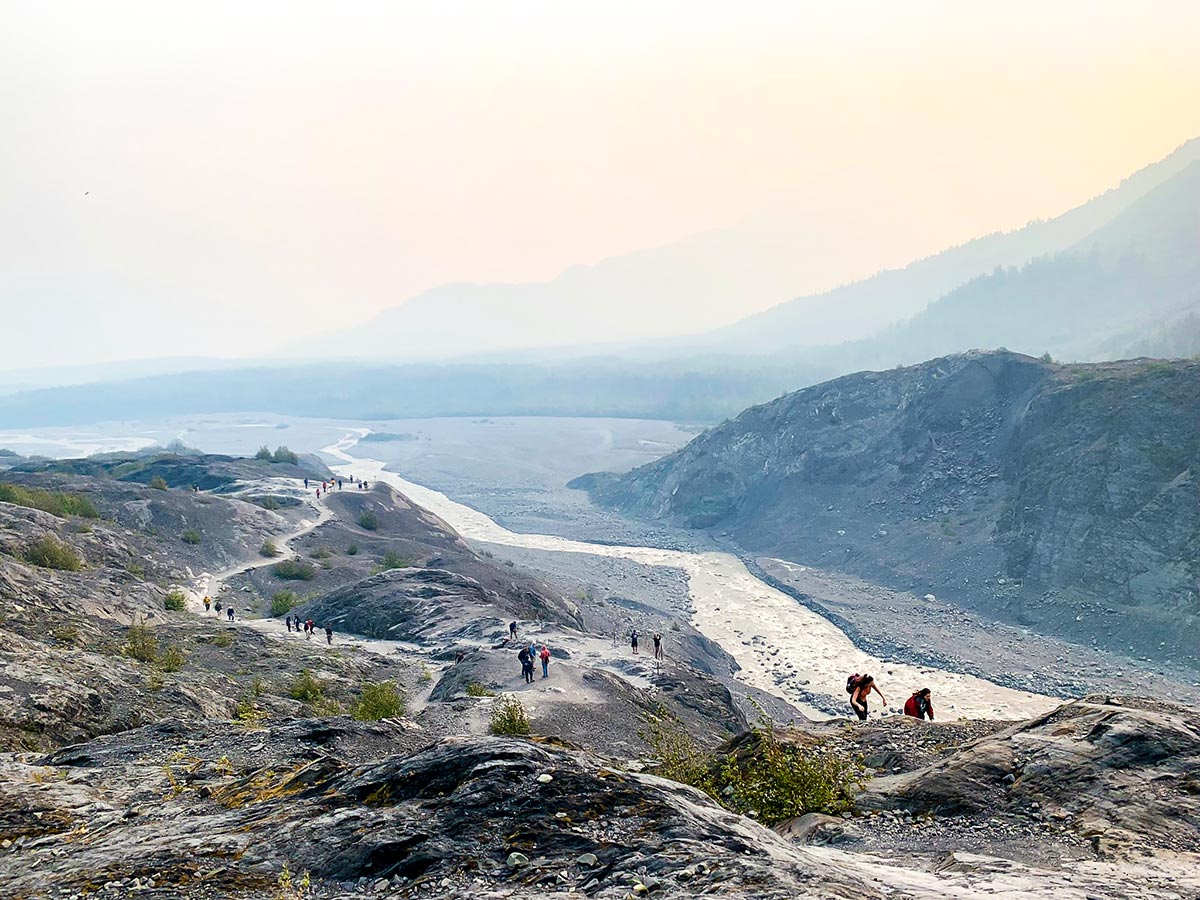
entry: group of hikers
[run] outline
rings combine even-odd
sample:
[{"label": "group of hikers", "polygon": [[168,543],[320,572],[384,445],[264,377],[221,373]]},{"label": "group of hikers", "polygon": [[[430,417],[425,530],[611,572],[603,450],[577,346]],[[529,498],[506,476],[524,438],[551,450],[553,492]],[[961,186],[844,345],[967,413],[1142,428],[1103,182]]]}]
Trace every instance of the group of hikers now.
[{"label": "group of hikers", "polygon": [[[662,634],[656,631],[652,636],[654,648],[654,656],[656,660],[660,660],[664,659],[662,647]],[[635,627],[630,634],[630,644],[632,653],[636,656],[639,652],[639,633]]]},{"label": "group of hikers", "polygon": [[[344,485],[343,479],[332,479],[327,481],[323,480],[320,486],[316,488],[316,498],[320,499],[323,494],[327,494],[335,489],[339,491],[343,489]],[[349,475],[349,480],[352,486],[357,486],[361,491],[369,490],[369,484],[366,480],[356,481],[353,475]],[[310,490],[310,479],[306,477],[304,481],[305,490]]]},{"label": "group of hikers", "polygon": [[[293,632],[297,633],[304,632],[307,639],[311,639],[318,629],[323,629],[328,644],[332,645],[333,627],[327,624],[323,626],[316,625],[311,618],[302,621],[299,616],[288,615],[284,620],[289,633]],[[224,608],[229,622],[235,622],[235,612],[232,605],[223,605],[220,599],[214,600],[209,596],[203,596],[203,604],[206,612],[213,608],[219,617]]]},{"label": "group of hikers", "polygon": [[223,605],[220,599],[214,601],[208,596],[203,597],[203,603],[206,613],[212,608],[219,616],[223,608],[226,612],[228,621],[232,623],[235,619],[235,611],[232,605]]},{"label": "group of hikers", "polygon": [[[886,698],[871,674],[861,674],[855,673],[847,678],[846,690],[850,697],[850,705],[859,721],[866,721],[869,711],[868,698],[871,693],[878,694],[884,706],[888,705]],[[912,718],[934,720],[934,712],[931,699],[931,691],[927,686],[916,691],[905,703],[903,709],[904,714]]]},{"label": "group of hikers", "polygon": [[[523,646],[517,655],[521,665],[521,673],[525,683],[532,683],[534,679],[534,669],[536,661],[540,659],[542,667],[542,678],[548,678],[548,667],[552,654],[547,645],[543,644],[539,650],[535,642],[531,640],[528,646]],[[509,625],[509,639],[515,641],[517,636],[517,630],[518,626],[516,621],[511,621]]]},{"label": "group of hikers", "polygon": [[302,621],[299,616],[292,617],[291,615],[285,617],[285,623],[289,633],[294,632],[299,633],[303,631],[307,639],[311,640],[314,633],[319,629],[323,628],[326,638],[328,644],[332,645],[333,627],[327,624],[323,626],[316,625],[311,618]]}]

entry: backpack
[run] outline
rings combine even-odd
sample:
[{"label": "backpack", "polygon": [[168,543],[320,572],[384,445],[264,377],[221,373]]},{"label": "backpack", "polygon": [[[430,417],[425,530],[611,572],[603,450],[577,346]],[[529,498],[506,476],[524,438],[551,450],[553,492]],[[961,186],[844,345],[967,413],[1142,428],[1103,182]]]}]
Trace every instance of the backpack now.
[{"label": "backpack", "polygon": [[856,689],[858,688],[860,680],[862,676],[858,673],[855,673],[847,678],[846,689],[847,694],[853,695]]}]

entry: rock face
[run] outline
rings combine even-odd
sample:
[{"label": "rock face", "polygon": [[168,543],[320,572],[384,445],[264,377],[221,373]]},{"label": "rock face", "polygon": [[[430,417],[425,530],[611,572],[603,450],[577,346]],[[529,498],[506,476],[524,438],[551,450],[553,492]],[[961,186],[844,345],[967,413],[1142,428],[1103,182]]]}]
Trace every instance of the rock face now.
[{"label": "rock face", "polygon": [[926,592],[1030,626],[1142,655],[1157,654],[1200,666],[1200,483],[1195,468],[1200,437],[1200,363],[1145,361],[1061,366],[1006,352],[974,352],[897,370],[848,376],[782,397],[702,434],[678,452],[623,476],[588,476],[575,482],[599,501],[632,514],[720,532],[748,550],[845,572],[922,594]]},{"label": "rock face", "polygon": [[[341,896],[362,882],[401,896],[480,896],[495,888],[523,897],[588,885],[589,895],[623,897],[627,893],[688,897],[713,892],[744,897],[876,898],[878,890],[850,876],[820,867],[771,831],[722,809],[695,790],[650,776],[614,772],[594,757],[521,740],[489,738],[449,738],[411,756],[385,756],[372,763],[354,766],[343,757],[346,747],[386,743],[388,725],[368,726],[340,720],[326,724],[300,721],[248,736],[216,730],[212,736],[174,724],[130,732],[60,751],[31,766],[14,766],[0,782],[0,831],[22,846],[6,863],[5,890],[12,895],[66,893],[115,879],[152,879],[159,896],[275,896],[284,865],[298,875],[303,870],[327,886],[325,896]],[[244,766],[251,741],[271,764]],[[86,821],[90,834],[76,831]]]},{"label": "rock face", "polygon": [[1017,814],[1040,821],[1055,822],[1108,844],[1133,844],[1181,850],[1190,849],[1200,828],[1200,715],[1191,709],[1142,699],[1091,697],[1065,705],[1042,717],[984,738],[944,759],[903,774],[875,779],[861,799],[862,806],[942,815],[969,813],[992,815]]}]

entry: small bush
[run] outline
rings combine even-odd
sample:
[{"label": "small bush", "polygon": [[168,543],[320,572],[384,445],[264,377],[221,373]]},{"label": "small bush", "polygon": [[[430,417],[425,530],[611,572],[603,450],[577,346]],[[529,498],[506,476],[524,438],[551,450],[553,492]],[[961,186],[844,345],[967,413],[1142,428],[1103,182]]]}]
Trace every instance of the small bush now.
[{"label": "small bush", "polygon": [[169,488],[168,484],[162,476],[156,475],[149,480],[148,485],[150,488],[163,491],[167,491]]},{"label": "small bush", "polygon": [[186,656],[182,649],[176,646],[170,646],[160,653],[156,660],[158,667],[164,672],[175,672],[180,670],[184,665],[186,661]]},{"label": "small bush", "polygon": [[358,515],[357,524],[365,530],[374,531],[378,530],[380,524],[377,516],[375,512],[371,510],[364,510]]},{"label": "small bush", "polygon": [[317,549],[310,554],[311,558],[320,560],[324,560],[332,558],[334,554],[330,548],[322,546]]},{"label": "small bush", "polygon": [[413,565],[413,561],[408,558],[401,556],[394,551],[388,550],[381,559],[377,567],[377,571],[386,571],[394,569],[405,568]]},{"label": "small bush", "polygon": [[256,501],[261,508],[270,511],[275,511],[281,508],[281,505],[275,497],[268,495],[261,498]]},{"label": "small bush", "polygon": [[52,631],[51,635],[54,639],[64,643],[73,644],[77,642],[79,637],[78,629],[73,623],[60,627]]},{"label": "small bush", "polygon": [[490,732],[496,735],[528,735],[530,731],[530,726],[525,710],[519,699],[510,695],[505,695],[497,700],[492,711],[490,723]]},{"label": "small bush", "polygon": [[279,556],[282,552],[278,546],[268,539],[263,541],[259,551],[260,555],[267,558],[274,558]]},{"label": "small bush", "polygon": [[137,579],[145,579],[145,570],[143,566],[137,563],[130,562],[126,566],[126,570]]},{"label": "small bush", "polygon": [[235,706],[234,717],[238,722],[251,727],[257,725],[266,717],[266,713],[258,708],[253,696],[248,693],[242,695]]},{"label": "small bush", "polygon": [[291,609],[299,603],[299,597],[295,592],[288,590],[281,590],[273,595],[270,602],[270,616],[277,617],[289,613]]},{"label": "small bush", "polygon": [[351,543],[348,547],[346,553],[350,556],[356,556],[359,552],[359,548],[357,544]]},{"label": "small bush", "polygon": [[201,533],[197,530],[193,529],[185,530],[181,535],[181,540],[185,543],[191,545],[197,545],[201,543],[202,537]]},{"label": "small bush", "polygon": [[465,690],[467,695],[471,697],[480,698],[492,697],[496,694],[477,681],[473,681],[468,683]]},{"label": "small bush", "polygon": [[312,580],[316,574],[316,568],[310,564],[301,560],[284,560],[275,564],[272,568],[274,576],[282,580]]},{"label": "small bush", "polygon": [[257,451],[254,458],[258,460],[271,461],[273,458],[272,453],[269,447],[263,444]]},{"label": "small bush", "polygon": [[322,699],[324,695],[324,683],[317,679],[307,668],[302,670],[289,689],[289,694],[293,699],[310,704]]},{"label": "small bush", "polygon": [[162,673],[156,670],[152,670],[146,675],[145,682],[145,687],[150,691],[156,692],[162,689],[164,685],[164,679]]},{"label": "small bush", "polygon": [[186,596],[183,591],[176,589],[168,593],[164,599],[164,609],[171,611],[182,611],[186,609]]},{"label": "small bush", "polygon": [[122,649],[123,655],[139,661],[150,663],[155,662],[158,656],[158,648],[157,641],[152,629],[140,623],[130,624],[127,631],[125,644]]},{"label": "small bush", "polygon": [[68,571],[80,571],[83,567],[83,560],[72,547],[49,534],[45,534],[32,541],[25,550],[25,560],[35,565],[45,568]]},{"label": "small bush", "polygon": [[0,483],[0,501],[47,512],[60,518],[71,516],[93,519],[99,518],[99,513],[90,500],[77,494],[55,492],[9,483]]},{"label": "small bush", "polygon": [[279,446],[274,452],[272,456],[272,461],[276,463],[286,463],[295,465],[299,463],[299,457],[295,452],[291,451],[285,446]]},{"label": "small bush", "polygon": [[230,630],[226,629],[214,635],[212,642],[215,646],[222,648],[228,648],[234,643],[234,633]]},{"label": "small bush", "polygon": [[403,696],[394,681],[385,681],[364,685],[358,700],[351,708],[351,715],[354,719],[364,721],[378,721],[385,718],[396,718],[404,715],[405,707]]},{"label": "small bush", "polygon": [[860,762],[822,748],[802,748],[780,743],[769,718],[753,730],[748,751],[739,756],[703,753],[677,719],[660,706],[654,715],[648,717],[648,727],[642,734],[660,763],[654,774],[700,788],[726,807],[743,814],[753,813],[758,820],[769,826],[811,812],[838,814],[852,809],[854,792],[864,781],[865,771]]}]

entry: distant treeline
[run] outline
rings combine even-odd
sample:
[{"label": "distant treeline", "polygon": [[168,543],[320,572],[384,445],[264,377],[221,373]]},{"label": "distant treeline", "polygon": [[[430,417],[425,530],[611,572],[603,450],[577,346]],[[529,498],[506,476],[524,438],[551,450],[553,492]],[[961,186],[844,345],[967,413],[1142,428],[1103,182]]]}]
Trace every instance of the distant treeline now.
[{"label": "distant treeline", "polygon": [[379,419],[461,416],[544,415],[655,418],[704,423],[719,421],[753,405],[836,374],[828,369],[794,361],[711,360],[649,364],[609,361],[585,364],[398,366],[316,365],[200,372],[31,391],[0,397],[0,420],[7,428],[64,425],[222,412],[271,412],[285,415]]}]

